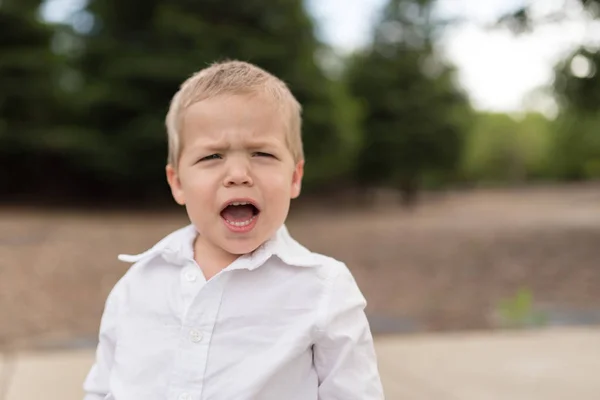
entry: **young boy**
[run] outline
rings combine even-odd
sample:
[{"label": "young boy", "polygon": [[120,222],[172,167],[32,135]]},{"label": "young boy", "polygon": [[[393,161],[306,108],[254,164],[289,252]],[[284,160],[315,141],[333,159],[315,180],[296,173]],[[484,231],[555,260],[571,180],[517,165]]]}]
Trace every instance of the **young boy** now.
[{"label": "young boy", "polygon": [[377,400],[384,399],[370,329],[364,313],[365,300],[344,263],[308,250],[293,239],[284,226],[291,200],[300,194],[304,163],[301,136],[300,106],[282,80],[253,65],[232,60],[210,66],[186,80],[173,98],[166,122],[170,147],[166,174],[175,201],[186,208],[191,224],[167,236],[151,249],[136,256],[120,255],[120,260],[135,263],[108,295],[100,329],[96,360],[84,382],[85,400]]}]

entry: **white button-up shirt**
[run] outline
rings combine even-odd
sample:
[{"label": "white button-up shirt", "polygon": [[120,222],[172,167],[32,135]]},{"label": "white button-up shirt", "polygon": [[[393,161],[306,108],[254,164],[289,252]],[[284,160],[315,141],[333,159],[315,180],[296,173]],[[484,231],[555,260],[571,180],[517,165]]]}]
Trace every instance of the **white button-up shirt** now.
[{"label": "white button-up shirt", "polygon": [[366,302],[345,264],[332,258],[311,252],[292,239],[285,227],[252,254],[242,256],[207,282],[193,257],[193,244],[197,231],[191,225],[170,234],[145,253],[135,256],[119,255],[122,261],[135,263],[119,281],[108,296],[101,322],[96,359],[84,383],[85,400],[345,400],[379,400],[384,398],[370,328],[364,312]]}]

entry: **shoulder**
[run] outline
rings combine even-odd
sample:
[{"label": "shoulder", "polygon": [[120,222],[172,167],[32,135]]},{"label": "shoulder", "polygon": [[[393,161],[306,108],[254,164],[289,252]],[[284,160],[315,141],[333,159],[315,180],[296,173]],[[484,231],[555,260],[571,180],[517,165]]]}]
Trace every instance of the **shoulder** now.
[{"label": "shoulder", "polygon": [[318,271],[319,276],[326,282],[327,290],[329,297],[329,302],[334,302],[341,299],[351,300],[355,302],[360,303],[366,306],[366,302],[351,271],[346,264],[346,263],[331,257],[320,254],[315,254],[316,259],[319,260]]},{"label": "shoulder", "polygon": [[140,275],[144,270],[147,264],[152,261],[151,257],[134,262],[127,270],[117,281],[109,293],[106,302],[106,308],[118,308],[120,303],[121,304],[125,302],[131,287],[134,283],[140,279]]},{"label": "shoulder", "polygon": [[311,252],[314,262],[317,274],[324,280],[334,282],[340,279],[345,279],[349,278],[353,279],[352,273],[345,262],[328,255],[312,252]]},{"label": "shoulder", "polygon": [[349,295],[364,300],[352,273],[345,262],[331,256],[312,251],[307,248],[294,239],[286,231],[284,236],[287,241],[286,252],[282,253],[282,260],[288,264],[298,266],[309,267],[320,278],[319,280],[324,283],[326,291],[333,297]]},{"label": "shoulder", "polygon": [[316,264],[314,269],[319,278],[322,290],[317,315],[317,331],[319,335],[326,334],[339,325],[347,328],[362,323],[367,302],[356,281],[351,271],[345,263],[333,257],[317,253],[312,253]]},{"label": "shoulder", "polygon": [[278,232],[274,244],[274,253],[285,263],[292,266],[303,267],[310,267],[322,278],[326,280],[334,279],[341,275],[351,276],[350,270],[344,262],[333,257],[312,251],[292,237],[284,225]]}]

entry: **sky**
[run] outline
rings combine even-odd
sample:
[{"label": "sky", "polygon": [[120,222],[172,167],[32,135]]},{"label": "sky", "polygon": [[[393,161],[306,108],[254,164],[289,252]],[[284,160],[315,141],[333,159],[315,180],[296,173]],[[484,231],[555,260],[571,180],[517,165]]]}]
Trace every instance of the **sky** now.
[{"label": "sky", "polygon": [[[444,56],[457,67],[459,84],[463,86],[476,109],[503,112],[518,112],[528,109],[540,111],[551,117],[556,111],[556,106],[550,97],[543,95],[531,96],[531,92],[540,93],[536,89],[551,83],[553,66],[580,43],[596,46],[600,44],[600,23],[587,23],[582,11],[573,6],[569,20],[560,24],[550,24],[524,36],[515,36],[504,30],[486,30],[482,27],[496,20],[499,16],[520,6],[526,0],[439,0],[437,13],[445,17],[457,17],[466,21],[446,31],[441,46]],[[325,41],[343,53],[351,52],[368,44],[371,30],[386,0],[306,0],[309,11],[317,22],[318,35]],[[80,6],[83,0],[49,0],[43,14],[49,20],[62,20]],[[542,17],[574,2],[570,0],[530,0],[534,5],[535,16]]]}]

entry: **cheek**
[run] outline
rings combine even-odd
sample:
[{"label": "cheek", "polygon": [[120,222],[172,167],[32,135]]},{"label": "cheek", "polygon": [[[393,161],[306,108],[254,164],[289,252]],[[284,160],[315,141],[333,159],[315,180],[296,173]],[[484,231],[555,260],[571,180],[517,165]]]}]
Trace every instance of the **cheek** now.
[{"label": "cheek", "polygon": [[285,192],[290,190],[292,182],[292,173],[286,170],[279,170],[275,171],[271,171],[265,174],[261,174],[261,180],[262,186],[267,188],[270,190],[280,192]]},{"label": "cheek", "polygon": [[213,192],[214,194],[213,183],[214,179],[211,179],[210,175],[197,171],[199,172],[185,174],[181,179],[181,186],[186,195],[190,200],[193,199],[199,200],[203,198],[208,198]]},{"label": "cheek", "polygon": [[182,180],[186,185],[187,189],[192,189],[198,187],[198,185],[205,185],[211,181],[211,174],[209,170],[204,170],[200,168],[191,168],[186,171],[185,175],[182,176]]}]

